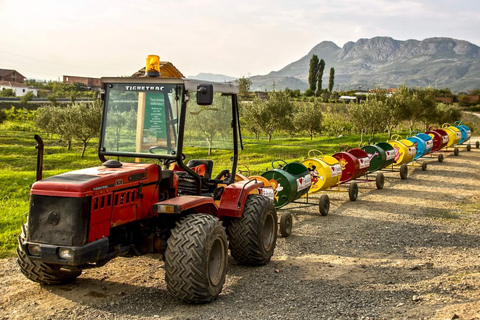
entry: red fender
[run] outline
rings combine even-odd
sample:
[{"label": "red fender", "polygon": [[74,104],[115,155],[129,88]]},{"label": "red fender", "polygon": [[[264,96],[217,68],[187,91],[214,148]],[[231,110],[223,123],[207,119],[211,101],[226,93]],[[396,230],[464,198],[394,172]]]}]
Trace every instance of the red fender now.
[{"label": "red fender", "polygon": [[247,197],[252,190],[258,189],[263,187],[264,183],[260,181],[258,182],[255,180],[249,180],[245,181],[240,181],[226,186],[221,197],[218,208],[218,216],[220,219],[224,216],[233,217],[241,217],[243,212],[245,202]]},{"label": "red fender", "polygon": [[197,213],[205,213],[215,215],[217,215],[217,207],[213,199],[214,198],[199,196],[180,196],[155,203],[153,206],[153,211],[158,214],[180,214],[186,210],[193,209]]}]

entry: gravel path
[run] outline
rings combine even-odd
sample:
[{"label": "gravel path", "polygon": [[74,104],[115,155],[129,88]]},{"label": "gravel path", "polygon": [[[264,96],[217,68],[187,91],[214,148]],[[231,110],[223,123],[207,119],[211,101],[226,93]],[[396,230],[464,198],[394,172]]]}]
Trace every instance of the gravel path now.
[{"label": "gravel path", "polygon": [[293,203],[278,213],[289,211],[294,214],[293,235],[288,238],[279,238],[276,251],[271,263],[262,267],[240,267],[231,259],[224,289],[217,301],[207,305],[185,305],[167,295],[164,279],[163,263],[157,257],[117,258],[102,268],[88,270],[73,284],[61,286],[41,286],[29,281],[19,272],[14,259],[0,259],[0,319],[285,319],[480,319],[480,149],[472,149],[472,153],[462,150],[459,157],[448,154],[443,163],[431,162],[426,171],[410,168],[409,179],[402,181],[397,173],[387,173],[385,188],[381,190],[374,189],[374,183],[360,184],[359,200],[355,202],[348,201],[346,193],[332,193],[330,213],[327,217],[318,216],[317,207]]}]

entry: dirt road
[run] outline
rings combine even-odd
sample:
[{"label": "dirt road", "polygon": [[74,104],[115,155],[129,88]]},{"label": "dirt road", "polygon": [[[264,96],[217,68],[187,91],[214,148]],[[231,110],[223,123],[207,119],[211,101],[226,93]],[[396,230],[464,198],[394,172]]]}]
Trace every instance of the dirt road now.
[{"label": "dirt road", "polygon": [[279,238],[274,258],[269,265],[254,268],[239,266],[231,260],[224,290],[217,301],[207,305],[185,305],[168,296],[164,279],[163,263],[154,257],[118,258],[102,268],[85,271],[77,281],[69,285],[48,287],[29,282],[19,271],[13,258],[0,260],[0,319],[275,319],[480,319],[480,148],[468,152],[463,150],[458,157],[447,155],[443,163],[431,162],[426,171],[410,168],[409,179],[398,180],[398,173],[388,173],[384,190],[374,190],[374,183],[360,186],[359,201],[349,202],[346,194],[331,194],[331,207],[329,216],[319,217],[316,207],[293,204],[280,211],[288,210],[295,214],[293,234],[290,238]]}]

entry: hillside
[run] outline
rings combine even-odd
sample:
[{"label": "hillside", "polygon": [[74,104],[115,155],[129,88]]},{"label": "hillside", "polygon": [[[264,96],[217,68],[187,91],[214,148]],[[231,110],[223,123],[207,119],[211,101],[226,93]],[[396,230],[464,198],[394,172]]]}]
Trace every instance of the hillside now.
[{"label": "hillside", "polygon": [[324,86],[328,83],[329,69],[335,67],[335,85],[334,90],[343,90],[359,88],[365,89],[379,87],[396,87],[402,84],[412,87],[432,85],[441,88],[449,87],[452,91],[466,91],[480,87],[480,47],[466,41],[447,38],[430,38],[422,41],[414,40],[401,41],[386,37],[376,37],[371,39],[360,39],[356,42],[347,42],[341,47],[330,41],[323,41],[311,49],[305,56],[277,71],[273,71],[266,75],[252,77],[252,90],[271,90],[274,83],[276,89],[288,88],[305,90],[308,86],[308,74],[310,57],[315,54],[326,63],[323,80]]}]

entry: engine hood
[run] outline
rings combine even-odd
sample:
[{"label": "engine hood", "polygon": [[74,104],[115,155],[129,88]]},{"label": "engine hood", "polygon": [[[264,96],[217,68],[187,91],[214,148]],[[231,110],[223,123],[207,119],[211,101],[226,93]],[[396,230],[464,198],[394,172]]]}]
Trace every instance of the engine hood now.
[{"label": "engine hood", "polygon": [[146,183],[158,181],[159,177],[159,168],[156,164],[122,163],[122,166],[118,168],[110,168],[102,166],[84,169],[65,173],[54,176],[35,182],[31,189],[31,194],[61,196],[68,192],[68,196],[85,196],[92,195],[101,191],[108,191],[108,189],[113,189],[127,187],[140,182]]}]

